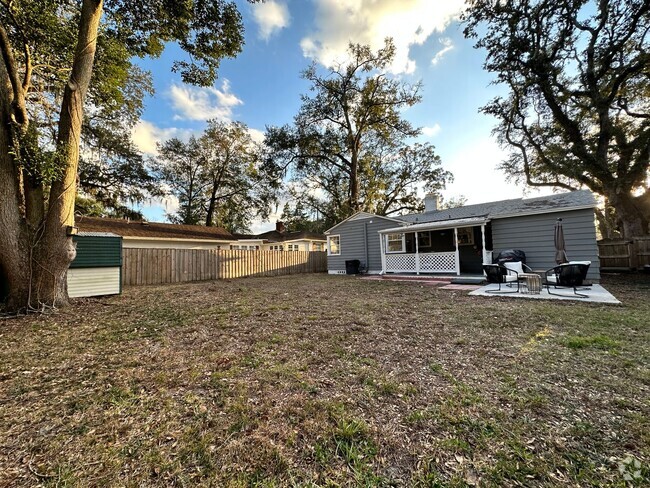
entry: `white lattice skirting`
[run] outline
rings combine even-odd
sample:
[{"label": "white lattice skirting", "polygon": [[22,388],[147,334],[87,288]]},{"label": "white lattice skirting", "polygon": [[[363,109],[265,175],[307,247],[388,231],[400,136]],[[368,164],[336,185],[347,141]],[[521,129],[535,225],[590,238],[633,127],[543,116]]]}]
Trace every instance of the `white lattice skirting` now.
[{"label": "white lattice skirting", "polygon": [[386,272],[415,272],[430,273],[441,272],[456,273],[456,256],[454,251],[447,253],[433,253],[411,254],[386,254]]},{"label": "white lattice skirting", "polygon": [[455,252],[449,253],[428,253],[419,255],[420,261],[420,272],[456,272],[455,266],[456,260]]}]

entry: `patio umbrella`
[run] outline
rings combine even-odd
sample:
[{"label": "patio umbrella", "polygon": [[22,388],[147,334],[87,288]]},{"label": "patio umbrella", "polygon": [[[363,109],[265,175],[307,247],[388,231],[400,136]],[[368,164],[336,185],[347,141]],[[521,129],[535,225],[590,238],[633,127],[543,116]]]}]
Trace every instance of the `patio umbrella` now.
[{"label": "patio umbrella", "polygon": [[554,241],[556,250],[556,254],[555,259],[558,264],[563,264],[568,262],[565,246],[566,246],[565,241],[562,223],[562,219],[558,219],[555,226],[554,237]]}]

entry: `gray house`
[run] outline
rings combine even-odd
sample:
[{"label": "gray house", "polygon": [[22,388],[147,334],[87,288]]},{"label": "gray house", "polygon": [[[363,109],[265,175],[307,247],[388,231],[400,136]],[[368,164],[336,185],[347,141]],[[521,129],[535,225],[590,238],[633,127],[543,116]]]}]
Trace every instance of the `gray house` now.
[{"label": "gray house", "polygon": [[591,192],[583,190],[542,197],[506,200],[446,209],[438,209],[437,197],[430,195],[425,198],[425,213],[393,217],[383,217],[364,212],[359,212],[328,230],[328,273],[333,274],[346,274],[345,261],[357,259],[361,262],[361,269],[369,273],[433,273],[452,275],[469,274],[482,275],[482,263],[489,263],[501,250],[520,249],[526,253],[528,265],[536,270],[545,270],[555,265],[554,229],[557,219],[562,219],[567,251],[570,260],[591,261],[588,278],[597,282],[600,278],[594,210],[597,204]]}]

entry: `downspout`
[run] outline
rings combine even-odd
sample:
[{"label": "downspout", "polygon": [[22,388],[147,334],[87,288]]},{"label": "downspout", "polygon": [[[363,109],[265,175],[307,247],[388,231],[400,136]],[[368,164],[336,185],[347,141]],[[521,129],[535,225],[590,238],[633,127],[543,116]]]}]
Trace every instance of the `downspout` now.
[{"label": "downspout", "polygon": [[379,231],[380,243],[380,253],[382,265],[382,269],[380,273],[380,275],[384,275],[385,273],[385,266],[386,268],[385,262],[384,241],[384,235],[380,232]]}]

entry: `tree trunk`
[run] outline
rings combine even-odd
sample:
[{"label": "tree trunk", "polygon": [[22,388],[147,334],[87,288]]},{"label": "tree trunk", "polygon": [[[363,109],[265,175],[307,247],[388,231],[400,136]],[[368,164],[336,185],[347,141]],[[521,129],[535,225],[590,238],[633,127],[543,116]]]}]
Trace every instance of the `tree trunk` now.
[{"label": "tree trunk", "polygon": [[359,199],[360,190],[359,179],[359,171],[358,152],[353,149],[353,152],[351,157],[350,178],[350,210],[351,214],[353,214],[360,210]]},{"label": "tree trunk", "polygon": [[611,206],[615,209],[617,217],[620,221],[623,237],[628,239],[634,237],[642,236],[648,234],[648,227],[650,216],[648,213],[648,209],[644,208],[643,201],[643,197],[635,197],[628,193],[621,194],[613,192],[605,195]]},{"label": "tree trunk", "polygon": [[205,226],[210,227],[214,225],[214,216],[216,208],[217,191],[218,187],[216,181],[213,185],[208,207],[206,217],[206,221]]},{"label": "tree trunk", "polygon": [[8,308],[12,310],[64,305],[68,302],[66,276],[67,270],[75,255],[74,245],[67,233],[67,226],[74,226],[74,204],[76,193],[78,160],[84,101],[92,75],[99,23],[102,12],[102,0],[84,0],[82,5],[76,51],[69,80],[65,88],[60,114],[57,147],[63,165],[61,177],[50,186],[47,211],[39,223],[32,210],[40,208],[37,199],[44,199],[42,187],[25,183],[10,152],[17,151],[6,121],[6,113],[3,114],[4,130],[0,131],[0,148],[2,152],[0,163],[0,225],[3,230],[0,240],[0,264],[9,287]]}]

